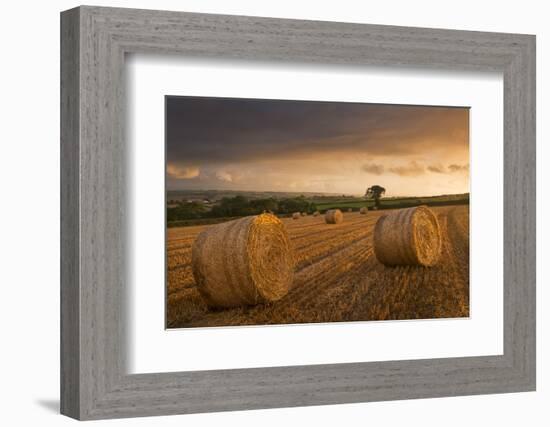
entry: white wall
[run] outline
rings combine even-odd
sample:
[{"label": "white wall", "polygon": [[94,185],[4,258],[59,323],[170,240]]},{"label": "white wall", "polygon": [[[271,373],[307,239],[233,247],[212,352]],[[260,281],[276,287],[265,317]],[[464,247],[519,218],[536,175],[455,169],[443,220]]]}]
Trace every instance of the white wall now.
[{"label": "white wall", "polygon": [[[0,323],[2,327],[0,356],[3,370],[0,380],[1,421],[3,425],[66,425],[72,421],[58,415],[59,297],[59,11],[77,6],[77,1],[48,1],[4,2],[2,6],[2,55],[0,87],[0,179],[2,195],[0,210]],[[427,1],[351,1],[287,0],[267,1],[247,0],[117,1],[96,1],[100,5],[310,19],[526,33],[537,34],[538,76],[538,219],[549,215],[548,168],[543,170],[550,149],[541,143],[549,137],[549,125],[542,120],[550,115],[548,80],[550,73],[550,29],[543,1],[463,1],[457,2]],[[547,364],[550,335],[544,324],[550,317],[548,303],[549,291],[543,287],[550,277],[540,261],[538,271],[538,393],[528,393],[315,407],[110,421],[110,425],[219,425],[278,425],[313,424],[329,426],[358,423],[417,426],[461,426],[482,423],[501,426],[529,425],[542,426],[550,423],[550,372]],[[539,261],[548,260],[548,226],[539,220],[538,229]]]}]

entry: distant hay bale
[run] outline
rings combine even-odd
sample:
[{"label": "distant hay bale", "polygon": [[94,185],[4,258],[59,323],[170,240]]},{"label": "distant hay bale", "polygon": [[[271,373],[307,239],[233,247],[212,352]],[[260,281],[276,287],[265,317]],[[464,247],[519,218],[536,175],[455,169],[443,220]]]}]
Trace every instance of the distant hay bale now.
[{"label": "distant hay bale", "polygon": [[367,214],[368,210],[368,208],[366,207],[361,207],[359,212],[361,213],[359,214]]},{"label": "distant hay bale", "polygon": [[300,212],[296,212],[292,214],[292,218],[295,220],[300,218],[301,216]]},{"label": "distant hay bale", "polygon": [[302,212],[301,215],[303,216],[307,216],[308,215],[307,212]]},{"label": "distant hay bale", "polygon": [[441,250],[441,233],[436,215],[427,206],[420,206],[411,208],[396,210],[379,218],[376,224],[374,232],[374,251],[377,259],[382,263],[388,266],[405,265],[434,266],[439,259]]},{"label": "distant hay bale", "polygon": [[329,224],[338,224],[342,222],[343,220],[343,216],[342,212],[338,209],[331,209],[326,211],[325,216],[325,222]]},{"label": "distant hay bale", "polygon": [[319,211],[315,211],[313,214],[314,217],[316,217],[320,215],[320,212]]},{"label": "distant hay bale", "polygon": [[352,212],[354,210],[352,208],[348,208],[348,212]]},{"label": "distant hay bale", "polygon": [[293,279],[294,259],[287,232],[282,222],[273,214],[261,214],[210,226],[199,234],[192,247],[192,271],[198,290],[209,306],[216,307],[232,307],[250,305],[278,300],[287,294]]}]

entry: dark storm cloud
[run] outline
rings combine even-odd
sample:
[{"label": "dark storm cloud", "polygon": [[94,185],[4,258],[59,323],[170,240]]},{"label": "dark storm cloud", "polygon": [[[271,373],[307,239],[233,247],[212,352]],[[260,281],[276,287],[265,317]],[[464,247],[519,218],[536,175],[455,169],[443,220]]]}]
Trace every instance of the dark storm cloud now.
[{"label": "dark storm cloud", "polygon": [[[424,107],[347,103],[234,99],[187,97],[167,97],[166,104],[167,162],[183,168],[201,167],[205,163],[211,164],[236,162],[244,163],[256,160],[282,158],[309,158],[336,153],[352,153],[377,156],[412,155],[429,151],[433,148],[451,150],[467,148],[468,132],[468,108]],[[399,167],[392,172],[405,175],[420,173],[417,165]],[[194,175],[188,170],[183,170],[183,175]]]}]

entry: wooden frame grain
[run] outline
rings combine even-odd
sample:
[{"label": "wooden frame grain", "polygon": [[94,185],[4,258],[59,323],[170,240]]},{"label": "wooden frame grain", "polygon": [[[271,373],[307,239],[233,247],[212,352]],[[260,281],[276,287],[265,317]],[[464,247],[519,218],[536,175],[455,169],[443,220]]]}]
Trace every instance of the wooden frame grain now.
[{"label": "wooden frame grain", "polygon": [[[232,16],[82,6],[61,13],[61,413],[79,419],[93,419],[300,406],[489,393],[528,391],[535,389],[535,36],[523,35]],[[490,70],[504,73],[504,355],[494,356],[206,371],[128,375],[125,369],[125,284],[126,272],[124,94],[124,65],[125,53],[165,53],[199,57],[274,60],[327,64],[410,66],[457,70]]]}]

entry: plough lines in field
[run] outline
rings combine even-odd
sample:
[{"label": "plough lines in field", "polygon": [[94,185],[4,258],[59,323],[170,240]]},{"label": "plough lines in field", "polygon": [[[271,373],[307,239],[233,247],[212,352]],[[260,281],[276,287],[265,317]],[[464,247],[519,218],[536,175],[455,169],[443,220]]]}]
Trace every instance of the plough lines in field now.
[{"label": "plough lines in field", "polygon": [[400,267],[386,267],[379,263],[374,255],[372,237],[376,221],[384,211],[370,212],[366,216],[355,213],[345,213],[344,223],[336,225],[324,224],[324,217],[303,217],[298,220],[284,219],[296,259],[295,277],[291,291],[279,301],[269,304],[229,309],[213,310],[207,307],[195,286],[191,266],[191,250],[194,239],[205,226],[198,226],[169,229],[167,235],[168,298],[167,311],[169,327],[296,323],[340,321],[364,321],[368,320],[461,317],[469,315],[469,219],[467,206],[451,207],[433,208],[438,215],[443,240],[441,261],[435,266],[430,268],[404,266]]}]

